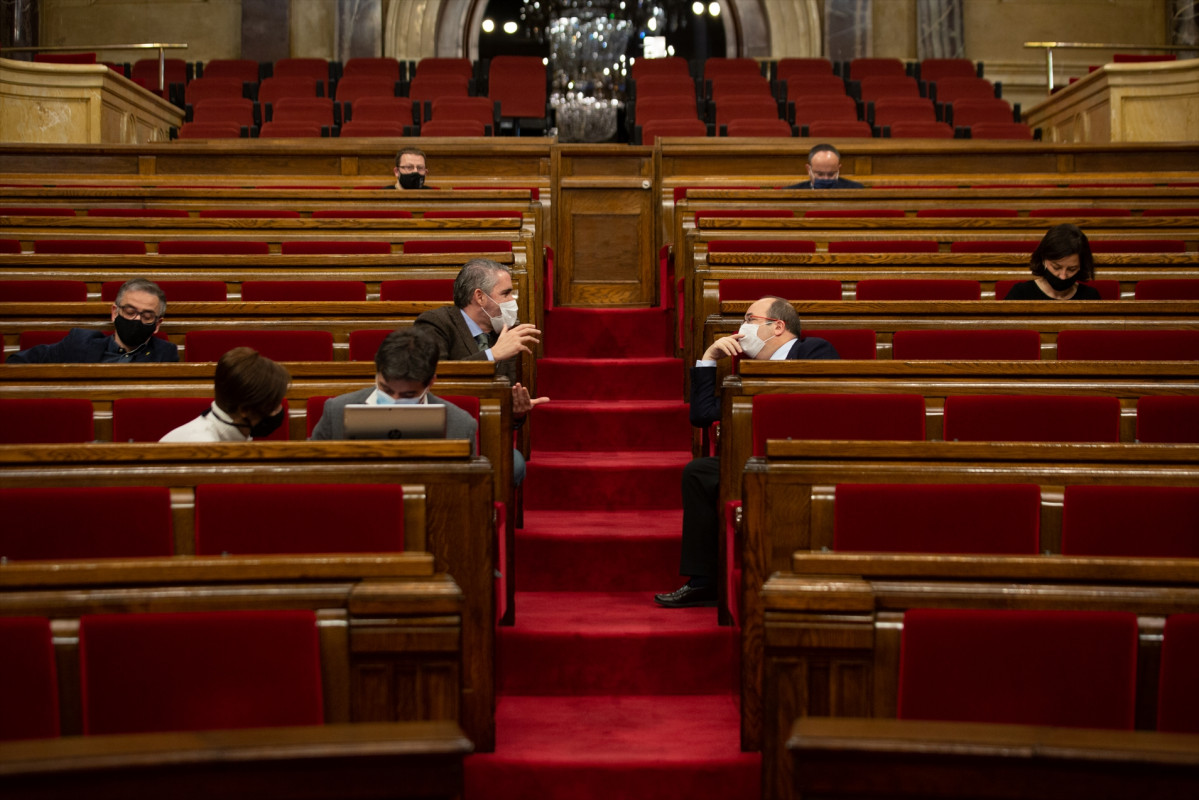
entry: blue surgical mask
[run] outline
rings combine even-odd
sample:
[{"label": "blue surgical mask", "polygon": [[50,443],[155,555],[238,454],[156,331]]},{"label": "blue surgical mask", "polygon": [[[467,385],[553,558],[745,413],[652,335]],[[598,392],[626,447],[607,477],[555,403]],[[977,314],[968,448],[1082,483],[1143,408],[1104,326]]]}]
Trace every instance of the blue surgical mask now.
[{"label": "blue surgical mask", "polygon": [[838,178],[824,179],[818,179],[814,178],[811,182],[813,189],[829,189],[836,188],[838,182]]},{"label": "blue surgical mask", "polygon": [[415,397],[409,398],[394,398],[377,388],[375,389],[375,403],[379,405],[420,404],[424,401],[427,391]]}]

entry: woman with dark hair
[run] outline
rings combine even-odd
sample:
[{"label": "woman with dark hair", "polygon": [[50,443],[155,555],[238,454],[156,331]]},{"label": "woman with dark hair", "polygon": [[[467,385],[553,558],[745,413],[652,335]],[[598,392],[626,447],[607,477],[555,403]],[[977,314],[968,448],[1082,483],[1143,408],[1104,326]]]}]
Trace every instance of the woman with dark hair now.
[{"label": "woman with dark hair", "polygon": [[248,347],[237,347],[226,352],[217,363],[214,381],[214,402],[199,417],[167,433],[159,442],[237,442],[269,436],[285,421],[282,403],[290,382],[290,375],[286,368]]},{"label": "woman with dark hair", "polygon": [[1092,280],[1094,276],[1094,265],[1092,252],[1086,235],[1075,225],[1067,223],[1055,226],[1048,231],[1032,254],[1029,268],[1036,279],[1014,285],[1004,299],[1010,300],[1101,300],[1098,290],[1079,282]]}]

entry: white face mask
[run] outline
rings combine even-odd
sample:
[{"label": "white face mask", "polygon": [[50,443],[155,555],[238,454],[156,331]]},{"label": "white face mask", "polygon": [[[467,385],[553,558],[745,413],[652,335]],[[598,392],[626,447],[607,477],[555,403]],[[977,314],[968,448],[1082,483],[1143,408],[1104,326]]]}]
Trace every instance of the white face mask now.
[{"label": "white face mask", "polygon": [[511,299],[500,304],[488,295],[487,298],[497,305],[501,313],[499,316],[492,316],[486,309],[486,304],[483,308],[485,314],[489,317],[494,331],[498,333],[502,331],[505,325],[510,328],[515,327],[518,321],[518,305],[515,293]]},{"label": "white face mask", "polygon": [[375,388],[375,404],[380,405],[411,404],[418,404],[423,402],[426,394],[424,391],[416,397],[408,398],[394,398],[384,392],[377,387]]},{"label": "white face mask", "polygon": [[761,351],[768,340],[777,336],[773,335],[766,340],[763,340],[756,334],[761,325],[747,322],[740,327],[739,332],[742,336],[739,342],[745,355],[751,358],[755,358]]}]

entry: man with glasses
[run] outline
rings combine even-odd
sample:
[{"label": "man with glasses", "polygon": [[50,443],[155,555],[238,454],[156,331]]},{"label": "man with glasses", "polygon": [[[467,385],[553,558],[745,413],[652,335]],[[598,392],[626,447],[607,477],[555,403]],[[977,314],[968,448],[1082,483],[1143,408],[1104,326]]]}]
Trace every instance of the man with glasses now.
[{"label": "man with glasses", "polygon": [[863,184],[840,177],[841,159],[840,154],[836,147],[830,144],[818,144],[809,151],[807,166],[809,181],[785,187],[789,189],[859,189],[864,188]]},{"label": "man with glasses", "polygon": [[[828,341],[813,337],[800,338],[801,324],[798,314],[786,299],[766,296],[751,304],[737,333],[718,339],[708,348],[692,370],[690,416],[692,426],[706,428],[721,418],[721,401],[716,392],[717,363],[721,358],[736,356],[760,360],[839,359],[839,354]],[[716,605],[719,528],[721,516],[718,506],[720,463],[719,457],[701,457],[691,461],[683,470],[682,485],[683,524],[680,574],[688,576],[688,582],[675,591],[655,595],[655,602],[663,607],[678,608]]]},{"label": "man with glasses", "polygon": [[156,337],[164,317],[166,306],[165,292],[155,283],[144,278],[134,278],[121,285],[111,309],[112,335],[96,329],[74,328],[59,342],[37,346],[12,354],[6,363],[138,363],[179,361],[177,345]]},{"label": "man with glasses", "polygon": [[395,189],[424,189],[428,173],[425,154],[422,150],[415,148],[405,148],[396,155],[394,171],[396,178]]}]

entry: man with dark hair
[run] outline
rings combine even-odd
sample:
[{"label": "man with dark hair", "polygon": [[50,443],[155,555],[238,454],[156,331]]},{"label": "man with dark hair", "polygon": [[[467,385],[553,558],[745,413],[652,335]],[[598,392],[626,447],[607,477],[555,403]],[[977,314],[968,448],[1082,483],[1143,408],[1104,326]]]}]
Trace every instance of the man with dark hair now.
[{"label": "man with dark hair", "polygon": [[[454,304],[422,313],[416,320],[416,327],[432,331],[439,346],[441,359],[458,360],[489,360],[495,362],[497,374],[508,378],[512,386],[513,424],[518,427],[533,407],[550,399],[546,397],[532,398],[527,388],[519,382],[521,353],[532,353],[531,348],[539,343],[540,330],[530,323],[518,323],[517,296],[507,267],[489,259],[477,258],[467,262],[456,277],[454,287]],[[514,455],[514,483],[519,484],[523,479],[525,468],[523,456],[517,451]]]},{"label": "man with dark hair", "polygon": [[412,327],[391,332],[384,340],[375,355],[376,372],[375,385],[327,400],[320,420],[310,436],[310,440],[336,440],[345,438],[344,414],[346,406],[352,404],[441,404],[446,406],[446,439],[470,439],[472,454],[475,450],[477,423],[471,415],[449,402],[433,395],[428,391],[434,382],[439,359],[437,342],[428,332]]},{"label": "man with dark hair", "polygon": [[412,147],[402,149],[396,156],[394,171],[396,178],[395,189],[420,189],[425,188],[425,183],[428,173],[425,153],[420,149]]},{"label": "man with dark hair", "polygon": [[[705,428],[721,418],[721,402],[715,391],[718,359],[737,355],[759,360],[839,359],[838,353],[828,341],[814,337],[800,338],[800,317],[786,299],[768,296],[755,301],[748,309],[739,332],[716,340],[705,352],[692,371],[690,416],[693,427]],[[682,482],[683,520],[680,573],[688,577],[688,582],[675,591],[655,595],[655,602],[662,606],[676,608],[716,605],[717,596],[717,576],[720,512],[718,507],[720,458],[702,457],[693,460],[684,468]]]},{"label": "man with dark hair", "polygon": [[789,189],[860,189],[865,187],[860,183],[840,177],[841,157],[837,148],[831,144],[822,143],[810,148],[807,163],[808,181],[785,187]]},{"label": "man with dark hair", "polygon": [[141,278],[135,278],[123,283],[110,310],[114,331],[111,335],[95,329],[74,328],[59,342],[37,346],[12,354],[6,363],[135,363],[179,361],[177,345],[156,337],[166,311],[166,295],[155,282]]},{"label": "man with dark hair", "polygon": [[161,442],[214,442],[241,441],[267,437],[285,422],[283,400],[290,382],[290,376],[286,368],[248,347],[238,347],[227,351],[217,363],[214,380],[214,400],[210,408],[191,421],[169,432],[161,438]]}]

